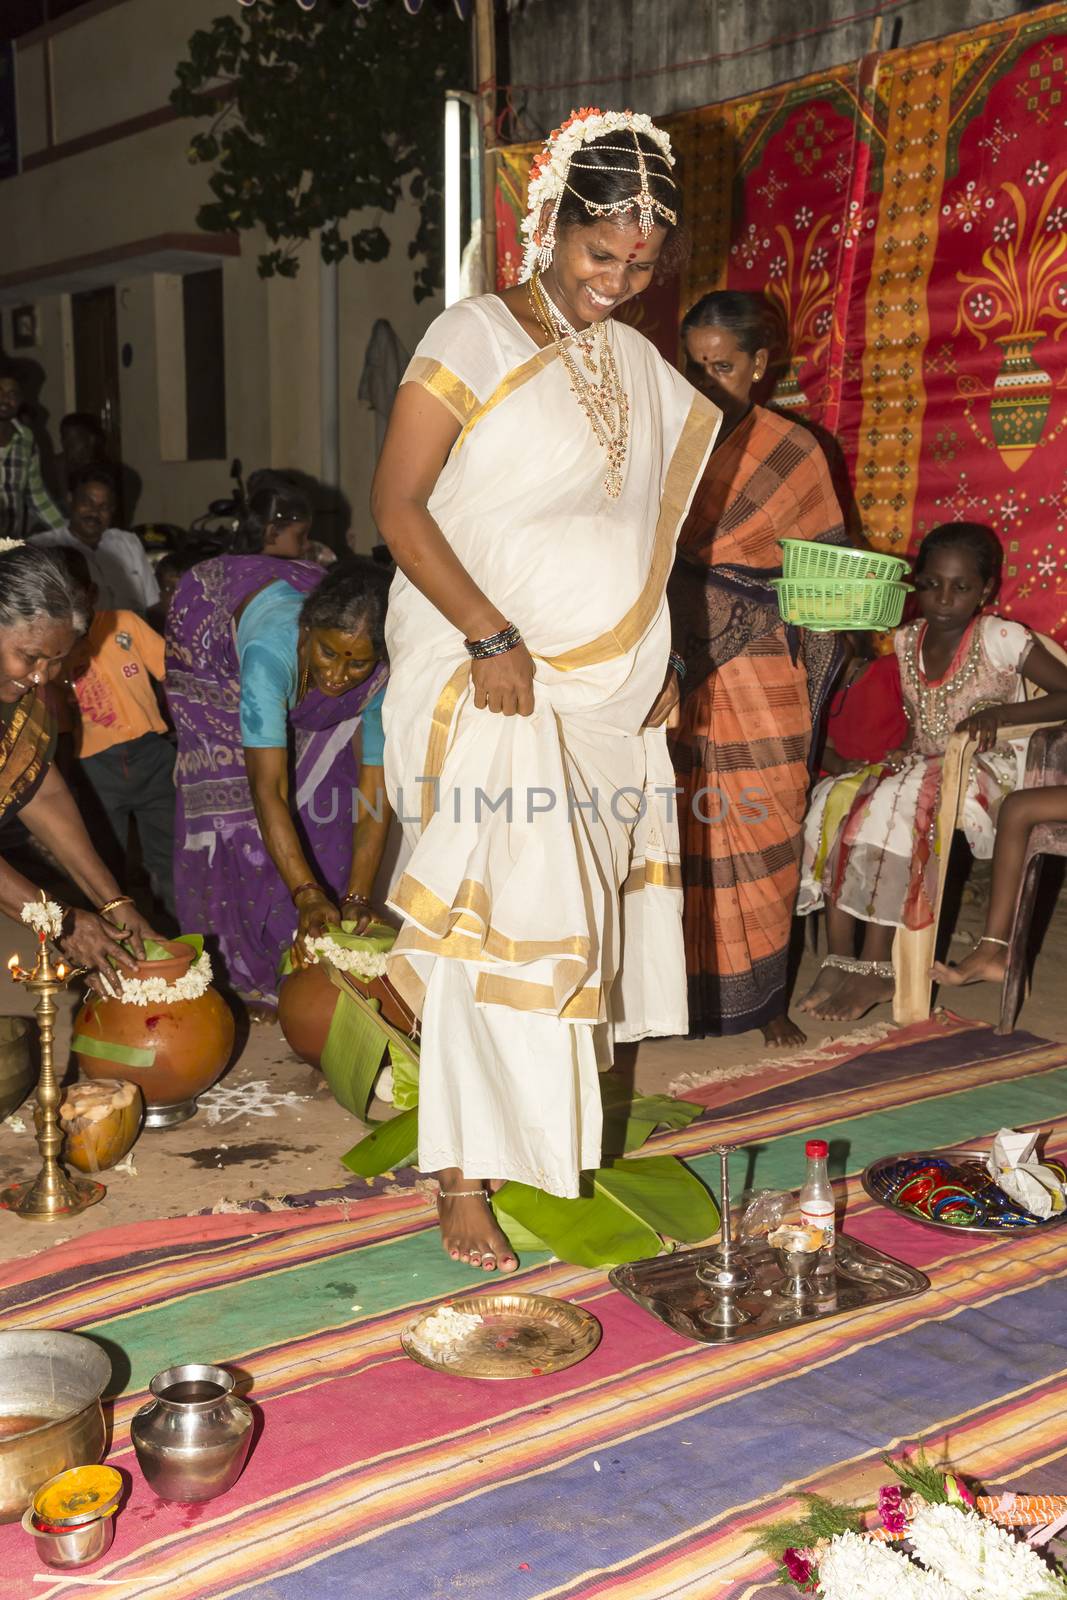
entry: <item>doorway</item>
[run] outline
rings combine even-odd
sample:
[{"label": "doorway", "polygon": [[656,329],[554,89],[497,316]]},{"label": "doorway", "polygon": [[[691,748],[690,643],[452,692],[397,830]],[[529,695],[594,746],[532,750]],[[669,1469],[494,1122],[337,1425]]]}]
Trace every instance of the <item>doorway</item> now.
[{"label": "doorway", "polygon": [[[75,409],[97,415],[104,431],[108,459],[117,464],[122,463],[116,292],[113,286],[73,294],[71,298],[75,393]],[[121,524],[125,511],[120,473],[120,501],[116,514]]]}]

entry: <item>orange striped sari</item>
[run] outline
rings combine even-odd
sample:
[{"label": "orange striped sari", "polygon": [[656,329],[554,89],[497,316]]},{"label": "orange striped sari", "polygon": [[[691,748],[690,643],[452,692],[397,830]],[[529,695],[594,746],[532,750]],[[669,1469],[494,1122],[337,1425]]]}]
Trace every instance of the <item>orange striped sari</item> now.
[{"label": "orange striped sari", "polygon": [[691,1035],[734,1034],[765,1025],[785,1012],[790,931],[797,892],[812,729],[837,661],[835,635],[788,636],[767,581],[781,572],[781,536],[845,543],[841,514],[824,455],[810,431],[778,414],[756,406],[711,457],[682,532],[669,592],[675,645],[687,663],[680,722],[671,742],[677,777],[685,906],[684,915]]}]

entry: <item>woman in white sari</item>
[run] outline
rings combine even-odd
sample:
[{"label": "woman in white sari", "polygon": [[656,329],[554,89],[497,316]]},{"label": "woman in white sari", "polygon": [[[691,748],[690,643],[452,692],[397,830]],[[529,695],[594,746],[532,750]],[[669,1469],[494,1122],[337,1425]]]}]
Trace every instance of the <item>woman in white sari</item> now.
[{"label": "woman in white sari", "polygon": [[398,394],[374,487],[374,517],[400,568],[390,599],[387,640],[393,670],[384,708],[387,786],[413,850],[390,901],[405,919],[388,975],[422,1019],[418,1167],[439,1173],[442,1240],[452,1256],[493,1271],[518,1264],[487,1203],[488,1189],[510,1178],[568,1197],[600,1159],[601,1108],[597,1070],[610,1062],[612,1041],[686,1032],[687,1013],[673,781],[663,725],[678,696],[664,592],[678,531],[712,444],[720,415],[633,328],[610,320],[613,309],[646,286],[679,221],[669,140],[643,116],[591,113],[571,120],[549,143],[531,188],[526,283],[456,305],[435,321],[417,351]]}]

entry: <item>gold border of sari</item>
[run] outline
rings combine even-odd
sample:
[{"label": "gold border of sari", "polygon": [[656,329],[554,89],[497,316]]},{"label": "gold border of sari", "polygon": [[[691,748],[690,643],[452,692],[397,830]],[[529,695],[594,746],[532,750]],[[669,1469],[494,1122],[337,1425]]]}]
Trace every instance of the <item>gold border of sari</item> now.
[{"label": "gold border of sari", "polygon": [[478,409],[478,400],[473,390],[439,361],[425,357],[414,357],[409,364],[402,381],[415,383],[442,402],[463,429]]}]

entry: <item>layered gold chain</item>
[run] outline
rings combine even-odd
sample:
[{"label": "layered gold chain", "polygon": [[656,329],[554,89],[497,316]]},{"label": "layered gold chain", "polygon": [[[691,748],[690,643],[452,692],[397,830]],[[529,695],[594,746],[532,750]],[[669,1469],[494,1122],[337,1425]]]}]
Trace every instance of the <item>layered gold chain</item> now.
[{"label": "layered gold chain", "polygon": [[[540,274],[534,273],[528,284],[531,304],[537,322],[555,345],[568,376],[571,391],[586,415],[596,439],[607,455],[608,465],[603,487],[610,498],[618,498],[622,491],[629,435],[629,404],[614,355],[609,322],[591,324],[579,333],[550,298],[541,282]],[[581,366],[574,356],[575,348],[581,355]]]}]

